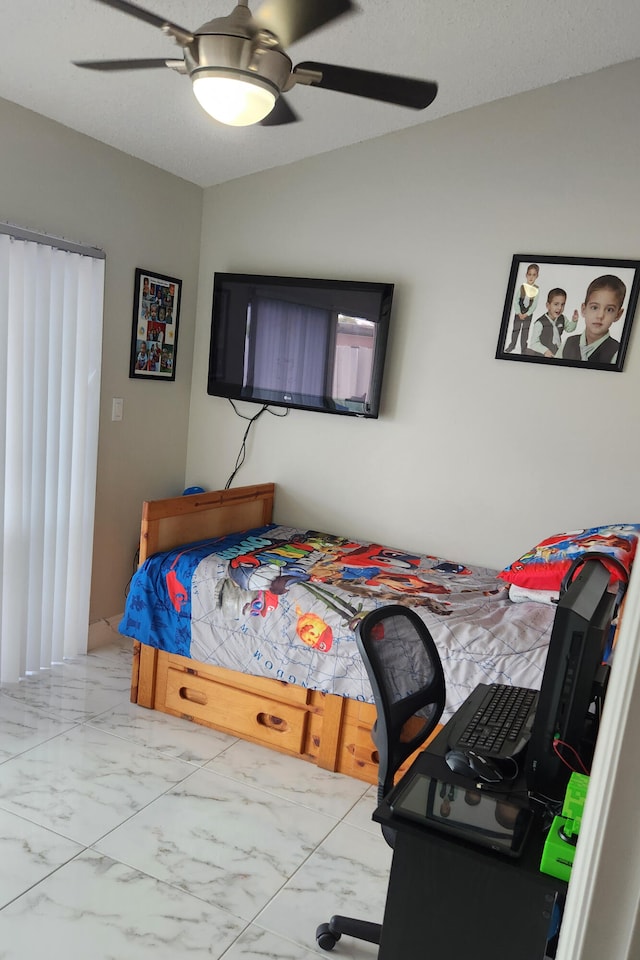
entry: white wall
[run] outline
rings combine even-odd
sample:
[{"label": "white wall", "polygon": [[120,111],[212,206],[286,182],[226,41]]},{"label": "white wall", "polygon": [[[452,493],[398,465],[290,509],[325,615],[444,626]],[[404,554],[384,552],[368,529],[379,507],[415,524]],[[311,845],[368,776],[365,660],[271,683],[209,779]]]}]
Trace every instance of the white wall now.
[{"label": "white wall", "polygon": [[[102,248],[106,253],[105,299],[97,492],[91,608],[91,620],[115,616],[123,610],[126,584],[131,574],[138,540],[142,499],[180,494],[183,488],[195,312],[202,191],[195,186],[6,101],[0,100],[2,144],[0,151],[0,217],[6,222]],[[149,268],[183,280],[184,297],[180,321],[175,382],[139,382],[128,378],[135,267]],[[124,420],[111,422],[111,398],[124,398]],[[92,531],[87,530],[87,550],[91,551]]]},{"label": "white wall", "polygon": [[[511,260],[513,253],[629,258],[640,257],[637,97],[640,61],[505,100],[329,154],[209,189],[205,197],[187,469],[187,479],[215,489],[230,476],[246,423],[235,417],[227,401],[205,395],[212,280],[215,270],[386,280],[396,284],[381,420],[365,421],[293,410],[286,419],[262,416],[250,438],[246,462],[234,484],[276,480],[276,518],[494,566],[508,563],[542,537],[561,530],[640,517],[637,489],[628,481],[640,464],[634,437],[640,393],[640,328],[633,331],[624,373],[494,360]],[[253,414],[260,408],[244,403],[243,412]]]}]

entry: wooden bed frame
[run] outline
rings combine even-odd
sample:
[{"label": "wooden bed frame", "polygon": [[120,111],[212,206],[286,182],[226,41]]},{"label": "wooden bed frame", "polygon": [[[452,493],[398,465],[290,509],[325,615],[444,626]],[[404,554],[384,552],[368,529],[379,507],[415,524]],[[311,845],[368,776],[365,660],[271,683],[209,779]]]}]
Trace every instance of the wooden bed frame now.
[{"label": "wooden bed frame", "polygon": [[[158,650],[134,640],[131,693],[132,702],[217,729],[245,740],[262,745],[370,783],[377,783],[377,754],[370,733],[377,714],[373,705],[313,691],[277,680],[254,677]],[[144,502],[141,527],[140,564],[151,554],[194,541],[258,527],[272,521],[275,484],[268,483],[194,495]]]}]

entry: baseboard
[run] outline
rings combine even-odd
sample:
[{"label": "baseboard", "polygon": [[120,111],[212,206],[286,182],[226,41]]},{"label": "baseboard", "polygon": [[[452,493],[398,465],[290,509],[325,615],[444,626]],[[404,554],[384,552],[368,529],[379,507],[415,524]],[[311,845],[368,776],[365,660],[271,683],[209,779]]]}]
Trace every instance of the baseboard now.
[{"label": "baseboard", "polygon": [[124,615],[121,613],[112,617],[96,621],[89,624],[88,641],[88,650],[93,650],[99,647],[112,644],[115,640],[122,641],[122,636],[118,631],[118,625]]}]

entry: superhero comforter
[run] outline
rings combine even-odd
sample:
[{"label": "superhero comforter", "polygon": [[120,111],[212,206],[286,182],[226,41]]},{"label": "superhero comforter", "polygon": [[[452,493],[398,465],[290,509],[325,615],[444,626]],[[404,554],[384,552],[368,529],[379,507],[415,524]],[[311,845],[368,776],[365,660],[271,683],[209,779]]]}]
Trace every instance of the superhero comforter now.
[{"label": "superhero comforter", "polygon": [[498,682],[540,688],[555,607],[535,602],[512,603],[508,595],[509,585],[497,578],[497,571],[312,531],[273,525],[185,546],[150,557],[134,575],[119,632],[152,646],[206,663],[373,703],[369,681],[355,641],[354,629],[359,619],[372,609],[391,603],[401,603],[414,608],[429,628],[439,650],[446,678],[447,700],[443,721],[449,717],[478,683]]}]

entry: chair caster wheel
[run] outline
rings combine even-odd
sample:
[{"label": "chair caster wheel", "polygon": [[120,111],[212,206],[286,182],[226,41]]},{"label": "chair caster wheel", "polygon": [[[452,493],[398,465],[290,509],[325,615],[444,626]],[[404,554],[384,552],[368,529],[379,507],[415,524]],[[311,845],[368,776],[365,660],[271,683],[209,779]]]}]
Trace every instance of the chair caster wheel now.
[{"label": "chair caster wheel", "polygon": [[340,938],[341,934],[335,934],[332,932],[328,923],[324,923],[319,926],[316,931],[316,940],[319,947],[326,951],[331,951]]}]

